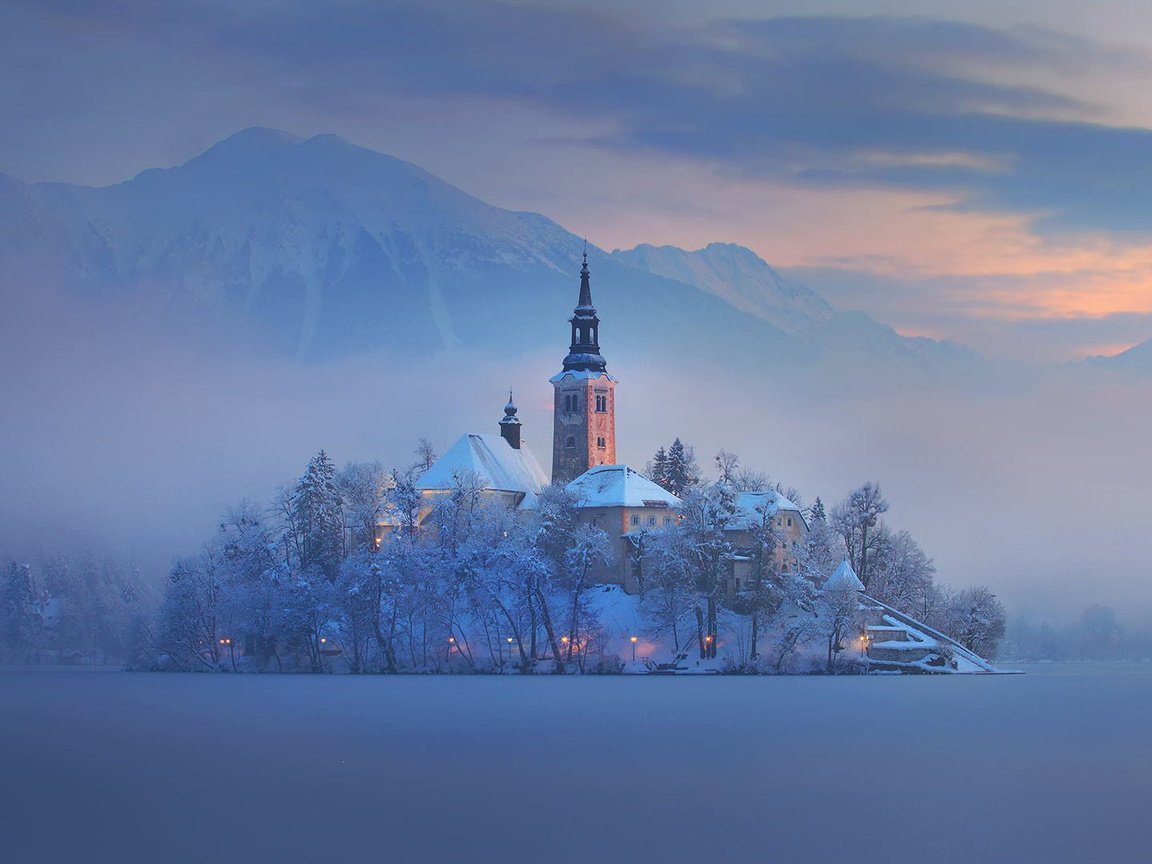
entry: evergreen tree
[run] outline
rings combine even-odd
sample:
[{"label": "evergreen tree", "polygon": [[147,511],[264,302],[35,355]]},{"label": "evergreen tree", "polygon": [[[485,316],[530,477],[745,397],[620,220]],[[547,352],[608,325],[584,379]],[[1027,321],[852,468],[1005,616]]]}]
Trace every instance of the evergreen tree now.
[{"label": "evergreen tree", "polygon": [[28,565],[20,565],[13,561],[10,565],[3,585],[0,589],[0,655],[6,659],[25,661],[34,650],[36,638],[39,630],[40,614],[37,606],[31,571]]},{"label": "evergreen tree", "polygon": [[337,484],[335,464],[322,449],[310,462],[304,475],[297,484],[289,502],[289,521],[301,569],[306,572],[317,568],[331,583],[338,577],[343,556],[344,536],[341,493]]},{"label": "evergreen tree", "polygon": [[693,447],[684,445],[677,436],[667,453],[667,466],[665,472],[665,481],[662,485],[673,494],[679,497],[683,495],[700,481],[700,475]]},{"label": "evergreen tree", "polygon": [[647,470],[648,477],[656,484],[666,488],[667,480],[668,458],[665,448],[662,445],[656,452],[652,460],[648,463]]},{"label": "evergreen tree", "polygon": [[809,521],[814,524],[826,524],[826,514],[825,507],[820,497],[817,495],[809,514]]}]

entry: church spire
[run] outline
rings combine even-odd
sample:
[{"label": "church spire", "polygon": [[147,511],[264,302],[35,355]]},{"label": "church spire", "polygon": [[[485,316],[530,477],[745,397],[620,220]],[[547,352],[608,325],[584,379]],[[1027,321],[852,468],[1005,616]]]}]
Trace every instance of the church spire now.
[{"label": "church spire", "polygon": [[577,305],[571,318],[571,343],[561,371],[550,379],[554,389],[552,481],[563,486],[594,466],[615,463],[615,395],[616,379],[607,373],[605,359],[601,356],[598,340],[599,319],[592,303],[587,251],[585,246],[580,274],[580,291]]},{"label": "church spire", "polygon": [[590,285],[590,272],[588,268],[586,242],[585,247],[581,272],[581,280],[578,304],[576,311],[586,310],[590,311],[593,316],[597,313],[592,305]]},{"label": "church spire", "polygon": [[521,446],[521,422],[516,416],[518,410],[514,403],[512,391],[510,387],[508,402],[504,409],[505,415],[499,425],[501,435],[513,449],[519,450]]},{"label": "church spire", "polygon": [[563,362],[563,371],[583,371],[606,372],[606,363],[600,352],[598,341],[598,331],[599,319],[592,303],[587,253],[585,248],[580,275],[581,279],[578,303],[570,320],[571,328],[571,342],[569,352]]}]

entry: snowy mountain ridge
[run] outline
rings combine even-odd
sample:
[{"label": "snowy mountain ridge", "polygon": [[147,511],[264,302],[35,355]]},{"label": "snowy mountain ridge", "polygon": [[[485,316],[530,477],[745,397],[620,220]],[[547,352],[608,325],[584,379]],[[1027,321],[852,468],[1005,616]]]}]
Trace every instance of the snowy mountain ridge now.
[{"label": "snowy mountain ridge", "polygon": [[[493,332],[513,326],[521,351],[554,347],[556,322],[572,304],[580,238],[544,216],[494,207],[412,164],[326,134],[304,139],[277,130],[256,128],[240,131],[178,167],[146,170],[124,183],[101,188],[25,183],[0,175],[0,263],[8,272],[128,303],[139,292],[206,309],[219,320],[252,328],[305,359],[385,347],[428,350],[490,347]],[[968,352],[945,343],[906,338],[862,314],[839,313],[811,290],[784,280],[751,250],[730,244],[712,244],[696,252],[644,245],[610,254],[590,247],[597,300],[611,310],[605,333],[625,332],[642,348],[659,354],[688,339],[716,342],[713,348],[752,362],[844,353],[914,364],[951,363]]]}]

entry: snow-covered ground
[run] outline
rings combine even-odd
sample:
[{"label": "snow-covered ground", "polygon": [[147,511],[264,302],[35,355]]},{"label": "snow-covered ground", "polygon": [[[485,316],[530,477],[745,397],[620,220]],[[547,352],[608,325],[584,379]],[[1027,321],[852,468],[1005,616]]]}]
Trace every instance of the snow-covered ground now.
[{"label": "snow-covered ground", "polygon": [[1077,666],[1019,676],[817,677],[571,678],[535,677],[166,675],[56,672],[0,673],[0,860],[7,862],[343,862],[347,861],[464,862],[747,862],[887,864],[895,860],[995,864],[1030,860],[1052,864],[1147,860],[1146,804],[1152,794],[1152,750],[1147,745],[1147,717],[1152,711],[1152,665]]}]

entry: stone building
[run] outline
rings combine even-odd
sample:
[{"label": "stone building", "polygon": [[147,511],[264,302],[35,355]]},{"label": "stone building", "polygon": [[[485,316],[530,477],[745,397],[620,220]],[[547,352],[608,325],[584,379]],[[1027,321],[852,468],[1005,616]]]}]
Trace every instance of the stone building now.
[{"label": "stone building", "polygon": [[736,502],[736,515],[728,527],[728,537],[735,549],[729,576],[728,594],[732,597],[748,584],[756,564],[752,550],[761,542],[757,535],[771,531],[775,544],[772,564],[778,571],[787,572],[796,566],[796,551],[804,541],[808,526],[800,507],[774,490],[739,492]]},{"label": "stone building", "polygon": [[532,453],[521,441],[521,424],[517,416],[517,410],[510,392],[503,419],[499,422],[499,433],[472,433],[461,436],[415,483],[423,498],[419,521],[423,521],[435,506],[436,500],[462,484],[475,485],[486,499],[500,502],[513,509],[530,509],[535,506],[537,494],[549,484],[547,476]]},{"label": "stone building", "polygon": [[642,539],[644,533],[672,525],[679,517],[680,499],[626,465],[601,465],[589,469],[565,487],[578,496],[581,508],[581,521],[605,531],[609,537],[612,555],[609,562],[596,568],[592,577],[599,582],[622,585],[627,593],[640,593]]}]

